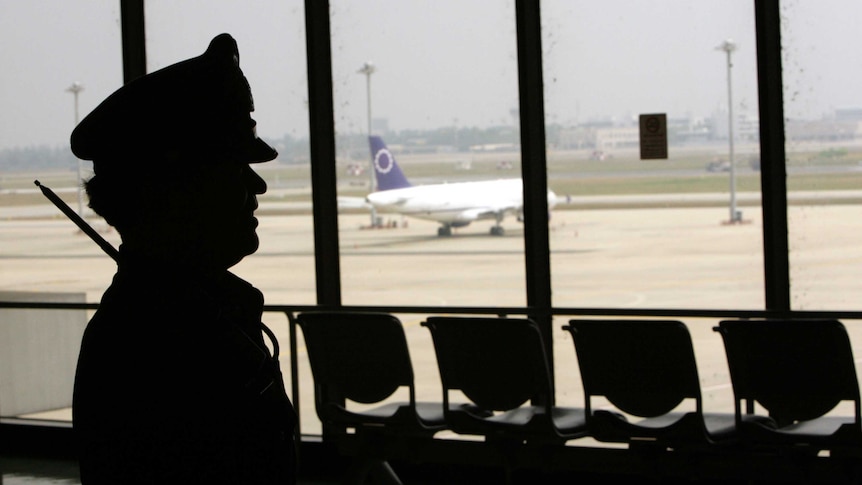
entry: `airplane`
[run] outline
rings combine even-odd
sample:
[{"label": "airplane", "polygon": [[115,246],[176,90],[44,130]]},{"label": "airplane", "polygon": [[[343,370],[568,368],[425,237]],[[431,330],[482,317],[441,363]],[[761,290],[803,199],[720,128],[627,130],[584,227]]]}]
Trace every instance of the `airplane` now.
[{"label": "airplane", "polygon": [[[367,195],[366,202],[375,209],[384,212],[394,212],[411,217],[439,222],[438,236],[450,236],[453,228],[464,227],[477,220],[495,220],[495,225],[490,228],[490,235],[500,236],[505,233],[501,223],[506,214],[514,214],[519,221],[523,221],[523,192],[521,179],[510,179],[448,183],[413,186],[408,180],[380,136],[370,136],[369,140],[378,190]],[[548,194],[549,209],[557,204],[557,196],[549,189]]]}]

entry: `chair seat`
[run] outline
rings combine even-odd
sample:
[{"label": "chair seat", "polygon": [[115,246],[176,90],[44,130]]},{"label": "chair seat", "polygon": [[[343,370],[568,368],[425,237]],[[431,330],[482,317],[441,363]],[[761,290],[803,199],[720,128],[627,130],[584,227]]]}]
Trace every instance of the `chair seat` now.
[{"label": "chair seat", "polygon": [[705,413],[702,422],[696,412],[676,412],[630,421],[622,414],[606,410],[598,410],[593,413],[591,431],[596,438],[601,441],[626,443],[639,439],[650,439],[670,445],[683,443],[692,444],[703,444],[734,439],[736,435],[735,415],[731,414]]},{"label": "chair seat", "polygon": [[359,411],[352,411],[340,406],[331,405],[330,409],[337,413],[341,419],[356,425],[387,425],[391,426],[406,425],[419,425],[429,428],[445,428],[445,421],[442,403],[438,402],[416,402],[416,415],[411,414],[409,403],[405,402],[394,402]]},{"label": "chair seat", "polygon": [[416,403],[416,410],[418,415],[423,422],[437,426],[445,426],[445,421],[444,410],[442,402],[423,402],[421,401]]},{"label": "chair seat", "polygon": [[552,407],[552,419],[555,426],[561,433],[569,435],[585,436],[587,431],[585,410],[582,408],[556,407]]},{"label": "chair seat", "polygon": [[[497,414],[483,413],[472,406],[460,404],[452,404],[450,408],[450,423],[453,430],[463,434],[483,434],[504,433],[519,439],[525,439],[547,437],[570,439],[587,435],[584,410],[579,408],[552,407],[550,422],[544,406],[523,406]],[[548,434],[549,429],[555,430],[555,437]]]},{"label": "chair seat", "polygon": [[[515,426],[525,426],[538,419],[545,419],[545,409],[541,406],[525,406],[490,417],[484,419],[486,421]],[[555,428],[562,432],[577,432],[583,429],[586,424],[584,409],[576,408],[554,407],[552,410],[551,420]]]},{"label": "chair seat", "polygon": [[860,443],[862,439],[862,429],[858,429],[853,416],[829,416],[796,423],[782,427],[778,427],[773,419],[763,416],[748,415],[743,417],[740,430],[760,442],[781,443],[805,441],[809,442],[836,441],[835,436],[842,436],[847,440],[846,444]]},{"label": "chair seat", "polygon": [[714,441],[726,441],[736,439],[738,435],[735,416],[734,414],[726,413],[705,413],[703,417],[706,431],[709,437]]}]

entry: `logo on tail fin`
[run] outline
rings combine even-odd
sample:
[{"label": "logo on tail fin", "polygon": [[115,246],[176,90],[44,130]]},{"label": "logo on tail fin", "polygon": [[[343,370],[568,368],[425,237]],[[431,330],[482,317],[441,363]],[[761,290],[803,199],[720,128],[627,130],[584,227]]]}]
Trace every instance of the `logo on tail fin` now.
[{"label": "logo on tail fin", "polygon": [[377,185],[377,190],[381,191],[402,188],[410,187],[411,185],[396,162],[395,158],[386,146],[381,137],[377,136],[370,136],[369,139]]},{"label": "logo on tail fin", "polygon": [[385,174],[389,173],[392,168],[393,164],[393,160],[391,154],[387,148],[382,148],[375,153],[374,158],[374,165],[376,172],[381,174]]}]

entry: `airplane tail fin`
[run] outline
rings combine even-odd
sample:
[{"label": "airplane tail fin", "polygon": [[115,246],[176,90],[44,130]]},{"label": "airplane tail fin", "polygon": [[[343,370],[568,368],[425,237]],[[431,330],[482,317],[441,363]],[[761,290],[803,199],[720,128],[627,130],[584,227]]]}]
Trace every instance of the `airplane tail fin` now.
[{"label": "airplane tail fin", "polygon": [[394,157],[388,149],[380,136],[369,136],[370,147],[373,159],[373,164],[377,185],[377,190],[382,191],[394,189],[410,187],[411,185],[396,162]]}]

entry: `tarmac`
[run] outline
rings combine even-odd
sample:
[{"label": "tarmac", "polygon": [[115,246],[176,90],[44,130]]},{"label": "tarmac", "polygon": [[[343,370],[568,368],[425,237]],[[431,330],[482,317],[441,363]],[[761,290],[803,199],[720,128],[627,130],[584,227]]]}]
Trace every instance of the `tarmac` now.
[{"label": "tarmac", "polygon": [[[554,307],[650,309],[727,309],[754,310],[764,308],[762,220],[758,206],[744,206],[741,224],[729,224],[727,207],[566,210],[553,212],[550,222],[552,297]],[[522,225],[511,218],[504,221],[505,236],[489,236],[490,222],[479,222],[456,230],[452,237],[437,237],[435,223],[384,214],[386,228],[370,229],[367,214],[339,215],[339,244],[341,249],[342,301],[345,305],[401,306],[525,306],[525,267]],[[88,302],[98,302],[116,268],[114,262],[63,217],[48,218],[53,206],[0,210],[0,291],[83,292]],[[794,310],[859,310],[862,281],[858,276],[862,265],[862,204],[789,206],[792,297]],[[316,303],[312,219],[310,215],[260,216],[260,249],[233,269],[263,291],[268,305],[312,305]],[[732,393],[720,336],[711,330],[717,319],[683,318],[693,337],[706,411],[733,411]],[[417,383],[417,398],[437,401],[442,397],[430,334],[419,325],[426,315],[398,314],[405,326]],[[559,317],[554,323],[554,363],[558,404],[581,407],[583,398],[574,348],[568,335],[560,329],[568,317]],[[301,337],[299,341],[299,384],[303,434],[317,434],[321,429],[314,410],[312,380]],[[284,314],[267,313],[264,319],[281,340],[283,369],[288,369],[288,324]],[[862,357],[862,330],[858,322],[846,321],[857,355]],[[119,245],[119,236],[96,217],[90,221],[111,244]],[[34,416],[68,420],[67,408]],[[836,412],[849,414],[853,410],[841,406]]]}]

